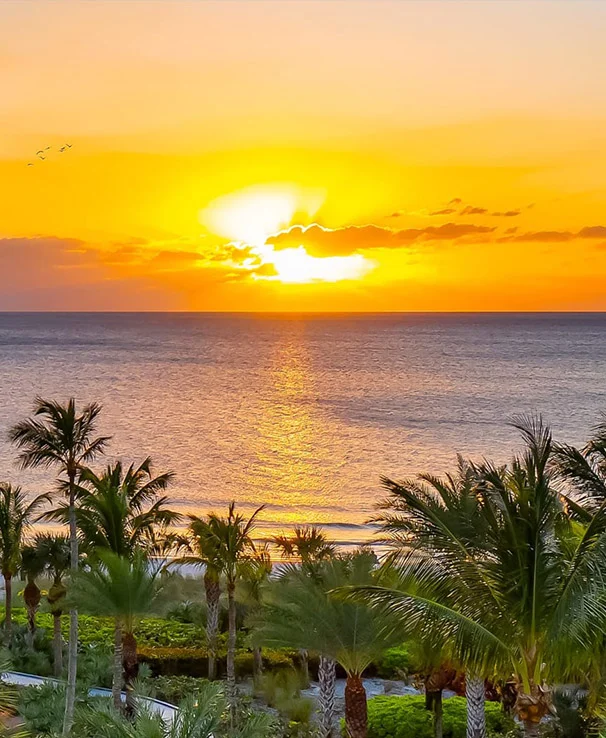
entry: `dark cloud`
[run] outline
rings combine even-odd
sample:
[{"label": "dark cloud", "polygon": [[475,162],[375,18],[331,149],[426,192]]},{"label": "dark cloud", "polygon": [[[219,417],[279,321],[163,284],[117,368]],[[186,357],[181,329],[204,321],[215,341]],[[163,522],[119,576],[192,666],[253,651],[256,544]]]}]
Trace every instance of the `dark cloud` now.
[{"label": "dark cloud", "polygon": [[521,211],[517,209],[515,210],[500,211],[492,212],[491,214],[492,216],[497,217],[515,217],[520,215]]},{"label": "dark cloud", "polygon": [[456,208],[445,208],[440,210],[434,211],[429,213],[430,216],[437,216],[450,215],[456,212]]},{"label": "dark cloud", "polygon": [[460,215],[482,215],[488,212],[486,208],[468,205],[460,211]]},{"label": "dark cloud", "polygon": [[496,228],[471,224],[449,223],[430,227],[393,230],[374,225],[356,226],[348,226],[333,230],[317,225],[307,227],[295,226],[268,239],[267,243],[278,250],[297,247],[303,245],[309,254],[315,256],[336,256],[349,255],[359,251],[380,248],[392,249],[411,245],[418,242],[433,241],[450,241],[476,234],[488,234],[494,232]]},{"label": "dark cloud", "polygon": [[457,197],[458,198],[454,198],[450,201],[448,203],[449,206],[454,205],[459,205],[463,203],[462,199]]},{"label": "dark cloud", "polygon": [[538,231],[536,232],[529,232],[516,235],[510,238],[502,239],[507,241],[520,242],[524,243],[529,242],[549,243],[566,242],[571,240],[576,236],[572,232],[566,231]]},{"label": "dark cloud", "polygon": [[598,226],[588,226],[581,229],[578,233],[578,237],[583,238],[606,238],[606,226],[596,225]]},{"label": "dark cloud", "polygon": [[518,227],[516,226],[512,226],[514,227],[510,227],[505,230],[505,234],[510,234],[508,235],[514,234],[518,231]]}]

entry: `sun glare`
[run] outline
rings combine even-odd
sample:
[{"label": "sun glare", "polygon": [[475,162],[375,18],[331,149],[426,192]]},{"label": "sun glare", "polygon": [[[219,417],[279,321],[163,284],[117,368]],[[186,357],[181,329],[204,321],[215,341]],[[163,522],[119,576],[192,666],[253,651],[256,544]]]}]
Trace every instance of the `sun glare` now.
[{"label": "sun glare", "polygon": [[290,248],[278,251],[272,251],[268,255],[268,261],[274,265],[278,280],[284,283],[300,284],[319,281],[326,282],[336,282],[346,280],[358,279],[366,274],[373,268],[373,264],[361,255],[356,255],[333,257],[312,257],[306,251],[302,245],[297,248]]},{"label": "sun glare", "polygon": [[[240,246],[247,246],[255,257],[243,265],[255,279],[295,284],[318,282],[335,282],[360,278],[374,268],[374,263],[358,254],[343,256],[315,257],[308,254],[303,243],[297,247],[277,250],[266,243],[269,237],[289,227],[300,218],[306,221],[313,217],[323,203],[324,194],[316,190],[308,190],[286,184],[274,184],[250,187],[214,200],[200,214],[200,221],[212,232],[232,240]],[[272,265],[276,274],[257,274],[254,269],[255,258],[263,265]]]},{"label": "sun glare", "polygon": [[306,217],[313,217],[323,202],[324,196],[321,191],[305,189],[287,184],[273,184],[250,187],[214,200],[200,214],[200,221],[214,233],[251,246],[262,246],[269,236],[289,226],[294,216],[300,214]]}]

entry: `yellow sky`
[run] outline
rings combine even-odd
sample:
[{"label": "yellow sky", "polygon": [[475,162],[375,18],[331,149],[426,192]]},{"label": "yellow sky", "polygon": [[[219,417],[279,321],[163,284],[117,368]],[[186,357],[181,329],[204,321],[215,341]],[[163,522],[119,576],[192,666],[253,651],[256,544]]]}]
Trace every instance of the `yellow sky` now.
[{"label": "yellow sky", "polygon": [[45,2],[4,0],[0,8],[0,309],[358,310],[605,310],[606,298],[606,3],[581,0],[391,1],[250,0]]}]

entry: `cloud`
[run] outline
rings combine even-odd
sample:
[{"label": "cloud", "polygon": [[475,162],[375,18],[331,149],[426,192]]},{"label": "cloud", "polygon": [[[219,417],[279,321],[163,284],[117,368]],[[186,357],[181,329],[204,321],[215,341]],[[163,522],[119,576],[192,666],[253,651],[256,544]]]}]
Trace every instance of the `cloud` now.
[{"label": "cloud", "polygon": [[507,210],[502,212],[500,211],[492,212],[490,216],[499,217],[515,217],[520,215],[521,211],[518,209],[514,210]]},{"label": "cloud", "polygon": [[489,211],[485,208],[468,205],[460,211],[460,215],[482,215],[487,213]]},{"label": "cloud", "polygon": [[599,226],[588,226],[581,229],[578,233],[578,237],[583,238],[606,238],[606,226],[597,225]]},{"label": "cloud", "polygon": [[277,250],[296,248],[303,245],[309,254],[316,257],[349,255],[360,251],[380,248],[391,249],[405,247],[419,242],[436,241],[453,241],[466,236],[493,233],[496,228],[471,224],[463,224],[450,222],[439,226],[394,230],[375,225],[350,226],[334,229],[325,228],[316,224],[306,227],[297,225],[268,239],[267,243]]},{"label": "cloud", "polygon": [[456,208],[452,208],[448,207],[450,208],[445,208],[440,210],[434,211],[429,213],[430,216],[439,216],[448,215],[452,214],[456,212]]},{"label": "cloud", "polygon": [[517,235],[510,238],[502,239],[507,241],[520,242],[526,243],[526,242],[549,243],[566,242],[571,240],[575,237],[574,233],[567,231],[546,231],[527,232]]},{"label": "cloud", "polygon": [[516,226],[512,226],[514,227],[510,227],[505,230],[504,233],[509,235],[514,234],[518,231],[518,227]]},{"label": "cloud", "polygon": [[[581,228],[578,232],[547,230],[532,232],[528,232],[496,239],[500,242],[510,241],[523,243],[528,242],[551,243],[567,242],[578,238],[587,239],[597,239],[606,237],[606,226],[596,225],[598,226],[588,226]],[[509,234],[513,232],[510,228],[504,233]]]},{"label": "cloud", "polygon": [[454,205],[459,205],[463,202],[461,198],[456,197],[456,198],[451,199],[448,204],[449,206]]}]

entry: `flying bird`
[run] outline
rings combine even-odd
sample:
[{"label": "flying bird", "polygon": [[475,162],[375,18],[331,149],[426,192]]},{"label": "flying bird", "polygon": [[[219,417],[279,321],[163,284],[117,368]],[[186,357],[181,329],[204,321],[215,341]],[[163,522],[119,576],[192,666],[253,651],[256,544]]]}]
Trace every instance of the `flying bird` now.
[{"label": "flying bird", "polygon": [[44,150],[39,150],[36,152],[36,156],[38,156],[44,153]]},{"label": "flying bird", "polygon": [[29,167],[33,166],[33,164],[34,163],[30,162],[26,165]]},{"label": "flying bird", "polygon": [[51,149],[52,148],[51,146],[47,146],[44,150],[46,151]]},{"label": "flying bird", "polygon": [[71,144],[67,144],[66,142],[65,146],[68,148],[72,148],[72,145]]}]

